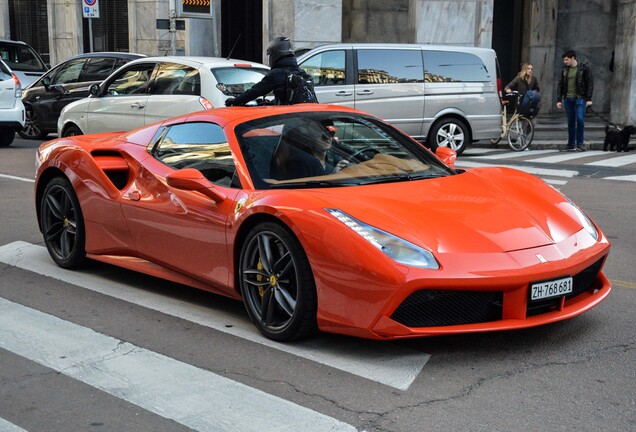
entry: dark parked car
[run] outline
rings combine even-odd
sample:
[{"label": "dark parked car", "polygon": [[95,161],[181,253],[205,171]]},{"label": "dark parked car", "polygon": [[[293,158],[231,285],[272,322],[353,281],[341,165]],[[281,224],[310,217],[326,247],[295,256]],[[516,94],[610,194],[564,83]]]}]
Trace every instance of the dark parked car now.
[{"label": "dark parked car", "polygon": [[90,85],[102,81],[121,66],[130,61],[144,56],[140,54],[101,52],[95,53],[81,54],[61,63],[49,71],[23,92],[22,100],[26,110],[26,124],[23,130],[18,132],[23,138],[32,139],[44,139],[49,133],[56,132],[58,118],[62,109],[71,102],[87,97]]}]

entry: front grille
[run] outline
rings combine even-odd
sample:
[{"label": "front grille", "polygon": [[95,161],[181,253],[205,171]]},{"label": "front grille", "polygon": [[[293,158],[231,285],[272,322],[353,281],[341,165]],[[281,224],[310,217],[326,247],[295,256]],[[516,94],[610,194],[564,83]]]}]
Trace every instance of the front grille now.
[{"label": "front grille", "polygon": [[480,323],[501,320],[502,314],[503,294],[499,292],[482,292],[451,290],[421,290],[413,293],[403,301],[391,316],[393,320],[408,327],[422,327],[445,326]]}]

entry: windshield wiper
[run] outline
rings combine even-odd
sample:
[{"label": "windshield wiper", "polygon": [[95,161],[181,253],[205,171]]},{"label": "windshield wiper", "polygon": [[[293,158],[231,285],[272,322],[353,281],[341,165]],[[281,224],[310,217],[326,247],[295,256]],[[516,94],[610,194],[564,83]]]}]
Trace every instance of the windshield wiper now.
[{"label": "windshield wiper", "polygon": [[269,188],[274,189],[299,188],[307,188],[330,187],[336,187],[355,186],[360,184],[357,182],[349,182],[351,181],[343,182],[332,181],[316,180],[310,180],[312,181],[288,182],[271,184]]},{"label": "windshield wiper", "polygon": [[410,181],[425,179],[430,179],[435,178],[444,177],[448,175],[447,173],[421,173],[417,174],[413,173],[407,173],[409,174],[404,174],[385,176],[378,178],[368,179],[360,181],[359,184],[362,185],[374,184],[395,182]]}]

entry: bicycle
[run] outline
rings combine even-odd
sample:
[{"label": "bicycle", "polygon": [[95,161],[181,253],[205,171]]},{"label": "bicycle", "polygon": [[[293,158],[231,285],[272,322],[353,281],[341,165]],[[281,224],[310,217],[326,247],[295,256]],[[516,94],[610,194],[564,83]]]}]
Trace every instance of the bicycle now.
[{"label": "bicycle", "polygon": [[[516,151],[525,151],[530,145],[534,136],[534,127],[531,119],[520,114],[517,109],[519,105],[521,95],[518,92],[514,91],[504,95],[502,102],[502,131],[500,137],[496,139],[491,139],[491,143],[495,145],[499,143],[503,137],[507,137],[508,143],[511,150]],[[516,97],[515,109],[510,118],[508,120],[507,107],[513,97]]]}]

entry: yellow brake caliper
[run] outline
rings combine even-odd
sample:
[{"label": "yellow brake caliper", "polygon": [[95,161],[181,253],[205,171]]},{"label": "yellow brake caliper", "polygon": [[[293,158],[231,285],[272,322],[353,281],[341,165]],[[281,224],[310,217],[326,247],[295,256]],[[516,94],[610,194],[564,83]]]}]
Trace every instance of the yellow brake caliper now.
[{"label": "yellow brake caliper", "polygon": [[[259,294],[262,300],[262,297],[263,299],[265,293],[265,289],[264,286],[259,286],[258,291],[259,289]],[[264,268],[260,259],[259,257],[259,260],[257,264],[257,269],[259,270],[263,270]],[[259,275],[258,274],[256,278],[258,282],[262,282],[264,277],[265,276]]]}]

